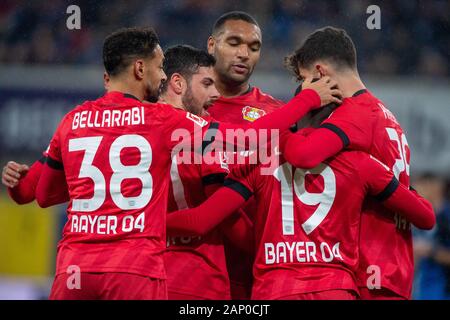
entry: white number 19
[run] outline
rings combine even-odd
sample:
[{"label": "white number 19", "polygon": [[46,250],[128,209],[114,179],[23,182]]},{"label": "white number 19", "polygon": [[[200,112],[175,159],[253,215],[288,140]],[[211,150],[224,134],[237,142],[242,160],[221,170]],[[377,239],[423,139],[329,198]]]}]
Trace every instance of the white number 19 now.
[{"label": "white number 19", "polygon": [[[311,206],[319,205],[314,212],[301,226],[307,235],[316,229],[329,213],[334,201],[336,193],[336,180],[334,172],[329,166],[322,164],[313,169],[309,170],[296,169],[294,177],[292,173],[292,165],[285,163],[274,171],[274,176],[281,184],[282,225],[282,229],[283,235],[294,235],[294,204],[293,197],[294,191],[298,199],[305,204]],[[311,193],[306,190],[305,185],[305,177],[309,174],[322,175],[324,182],[324,190],[320,193]]]}]

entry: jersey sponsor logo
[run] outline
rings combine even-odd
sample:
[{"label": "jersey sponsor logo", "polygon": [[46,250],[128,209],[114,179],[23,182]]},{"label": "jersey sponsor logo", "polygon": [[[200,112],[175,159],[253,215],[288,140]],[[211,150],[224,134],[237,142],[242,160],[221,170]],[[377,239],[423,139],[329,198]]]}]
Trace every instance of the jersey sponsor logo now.
[{"label": "jersey sponsor logo", "polygon": [[317,243],[310,241],[296,241],[290,242],[264,243],[265,259],[266,265],[288,263],[312,263],[319,262],[332,263],[335,261],[342,261],[344,260],[340,253],[340,242],[333,245],[323,242]]},{"label": "jersey sponsor logo", "polygon": [[186,115],[187,119],[191,120],[192,121],[201,127],[203,127],[207,125],[208,123],[208,121],[200,117],[189,112],[187,112]]},{"label": "jersey sponsor logo", "polygon": [[136,216],[132,215],[127,215],[122,218],[114,215],[72,215],[70,218],[70,232],[76,233],[93,234],[102,235],[130,233],[144,232],[145,226],[145,215],[144,212]]},{"label": "jersey sponsor logo", "polygon": [[245,106],[242,110],[243,118],[248,121],[252,122],[265,115],[267,113],[263,110],[255,107],[247,106]]}]

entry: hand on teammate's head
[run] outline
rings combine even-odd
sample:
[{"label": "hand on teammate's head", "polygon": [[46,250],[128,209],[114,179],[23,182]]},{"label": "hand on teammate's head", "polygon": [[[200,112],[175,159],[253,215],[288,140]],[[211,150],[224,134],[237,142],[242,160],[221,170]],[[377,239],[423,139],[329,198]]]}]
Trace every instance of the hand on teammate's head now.
[{"label": "hand on teammate's head", "polygon": [[336,81],[332,79],[328,76],[325,76],[314,82],[312,77],[305,79],[302,84],[302,89],[311,89],[316,91],[320,97],[321,101],[321,106],[327,105],[331,103],[342,104],[342,93],[338,86]]}]

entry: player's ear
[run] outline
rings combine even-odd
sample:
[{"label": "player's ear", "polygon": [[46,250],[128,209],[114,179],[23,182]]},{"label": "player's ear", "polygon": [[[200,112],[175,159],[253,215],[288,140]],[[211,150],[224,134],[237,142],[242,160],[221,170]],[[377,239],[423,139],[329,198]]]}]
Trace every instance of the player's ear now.
[{"label": "player's ear", "polygon": [[172,89],[176,94],[181,95],[183,92],[185,86],[184,79],[179,73],[173,73],[171,77],[169,81],[170,81],[169,85],[170,85]]},{"label": "player's ear", "polygon": [[104,86],[105,90],[108,90],[109,88],[110,78],[109,74],[105,71],[104,72],[104,76],[103,74],[104,82]]},{"label": "player's ear", "polygon": [[139,80],[142,80],[144,77],[144,61],[140,59],[139,59],[135,61],[133,66],[134,72],[135,77]]},{"label": "player's ear", "polygon": [[328,65],[320,63],[317,63],[315,66],[315,71],[316,71],[319,78],[321,78],[325,76],[330,76],[330,71]]},{"label": "player's ear", "polygon": [[208,53],[212,55],[214,53],[215,43],[216,40],[215,39],[213,36],[211,36],[208,38],[207,45],[207,49]]}]

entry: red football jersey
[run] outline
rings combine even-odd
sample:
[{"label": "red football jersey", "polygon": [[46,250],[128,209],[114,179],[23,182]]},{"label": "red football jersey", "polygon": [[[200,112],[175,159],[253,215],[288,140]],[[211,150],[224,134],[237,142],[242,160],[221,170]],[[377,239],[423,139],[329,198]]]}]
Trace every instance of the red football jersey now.
[{"label": "red football jersey", "polygon": [[366,195],[387,196],[396,189],[398,182],[391,171],[385,166],[365,153],[355,151],[342,153],[311,170],[295,169],[281,158],[279,167],[274,170],[272,175],[262,174],[262,165],[241,166],[232,170],[224,185],[242,194],[244,198],[254,194],[258,207],[254,222],[257,252],[253,271],[254,281],[252,295],[252,299],[275,299],[290,295],[329,290],[351,290],[358,292],[355,274],[359,258],[359,239],[361,210]]},{"label": "red football jersey", "polygon": [[211,116],[219,121],[245,125],[248,121],[252,122],[281,106],[285,104],[284,103],[263,92],[258,87],[252,87],[248,92],[242,95],[230,98],[220,97],[208,110],[208,112]]},{"label": "red football jersey", "polygon": [[[223,300],[230,299],[230,289],[223,242],[223,235],[219,228],[216,229],[201,237],[167,237],[167,250],[164,256],[167,275],[167,283],[170,299],[172,293],[188,295],[202,299],[208,299]],[[228,173],[228,167],[223,158],[223,154],[218,154],[215,161],[213,154],[205,161],[198,161],[193,164],[185,164],[177,161],[177,157],[173,158],[170,174],[171,178],[168,209],[169,214],[174,211],[198,206],[206,200],[207,196],[204,191],[205,186],[211,184],[222,184],[225,177]],[[198,157],[197,153],[191,156]]]},{"label": "red football jersey", "polygon": [[47,163],[51,167],[64,169],[70,197],[68,208],[68,220],[63,231],[63,237],[58,246],[56,274],[65,273],[71,265],[75,265],[83,272],[128,272],[161,279],[166,278],[163,260],[163,253],[166,248],[166,236],[165,217],[167,210],[171,153],[175,146],[189,135],[204,134],[208,127],[208,121],[168,105],[143,103],[130,95],[117,92],[111,92],[94,101],[87,101],[70,112],[63,118],[50,144]]},{"label": "red football jersey", "polygon": [[[350,98],[344,99],[343,104],[332,113],[322,126],[334,131],[338,134],[349,149],[365,151],[378,159],[388,166],[403,185],[409,186],[409,174],[410,152],[405,134],[395,117],[384,105],[381,101],[366,90],[362,90]],[[406,298],[411,296],[414,267],[411,230],[410,225],[405,219],[394,214],[383,208],[373,201],[368,200],[363,209],[361,232],[361,262],[358,274],[358,286],[367,287],[367,281],[372,274],[371,270],[374,266],[378,267],[381,273],[381,287],[386,288]]]},{"label": "red football jersey", "polygon": [[[269,113],[284,105],[284,103],[263,92],[258,87],[252,87],[248,92],[242,95],[230,98],[221,97],[207,110],[211,116],[219,121],[232,123],[244,126]],[[225,240],[227,256],[227,264],[231,282],[246,283],[248,293],[241,295],[240,293],[234,294],[232,299],[249,298],[252,280],[251,273],[253,262],[253,258],[246,253],[233,246],[229,241]],[[238,154],[229,154],[227,155],[230,160],[230,170],[236,164],[245,162],[245,159],[237,160],[240,155],[244,157],[249,154],[243,153]],[[243,209],[250,217],[254,215],[256,210],[256,204],[254,199],[250,199]],[[232,292],[238,292],[242,289],[236,289],[232,287]]]}]

